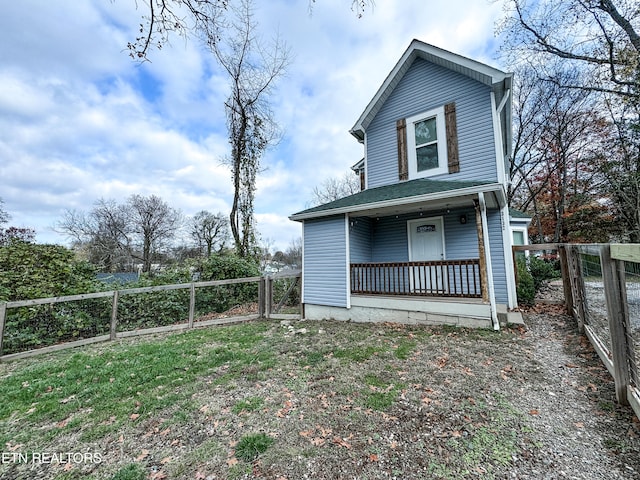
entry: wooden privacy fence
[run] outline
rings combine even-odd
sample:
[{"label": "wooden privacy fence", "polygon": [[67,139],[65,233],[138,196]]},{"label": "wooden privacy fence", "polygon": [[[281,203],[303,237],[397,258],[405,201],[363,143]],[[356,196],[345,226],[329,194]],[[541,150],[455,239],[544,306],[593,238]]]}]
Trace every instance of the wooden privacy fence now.
[{"label": "wooden privacy fence", "polygon": [[640,244],[553,244],[514,247],[514,252],[528,250],[556,250],[561,265],[564,294],[567,310],[577,321],[579,331],[585,334],[615,381],[616,397],[621,404],[629,404],[640,419],[640,385],[638,377],[638,360],[640,356]]},{"label": "wooden privacy fence", "polygon": [[[124,289],[59,297],[7,302],[0,302],[0,360],[8,360],[78,346],[132,336],[189,329],[196,327],[244,321],[259,318],[300,318],[301,308],[300,295],[301,271],[284,271],[276,275]],[[291,313],[279,313],[285,304],[289,304]],[[232,302],[245,302],[239,306]]]}]

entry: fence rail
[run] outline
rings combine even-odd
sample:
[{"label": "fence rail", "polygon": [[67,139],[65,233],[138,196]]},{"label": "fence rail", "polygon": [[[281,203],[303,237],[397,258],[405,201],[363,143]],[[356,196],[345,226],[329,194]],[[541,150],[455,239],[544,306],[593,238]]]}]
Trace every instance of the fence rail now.
[{"label": "fence rail", "polygon": [[480,274],[480,259],[464,259],[460,260],[426,261],[416,262],[356,263],[351,263],[351,293],[358,294],[383,295],[428,296],[479,298],[482,296]]},{"label": "fence rail", "polygon": [[[59,297],[16,301],[0,303],[0,361],[11,359],[130,336],[190,329],[196,327],[243,321],[259,318],[299,318],[301,310],[300,295],[301,271],[286,271],[268,277],[254,277],[124,289]],[[280,312],[285,305],[289,307],[290,313]]]}]

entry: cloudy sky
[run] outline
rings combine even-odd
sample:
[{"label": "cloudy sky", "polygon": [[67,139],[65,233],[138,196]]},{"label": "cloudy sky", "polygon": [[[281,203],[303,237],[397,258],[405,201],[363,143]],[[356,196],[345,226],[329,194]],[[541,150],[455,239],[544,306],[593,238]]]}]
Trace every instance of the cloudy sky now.
[{"label": "cloudy sky", "polygon": [[[223,107],[228,85],[211,56],[197,41],[174,37],[170,46],[150,54],[151,63],[137,64],[127,56],[126,44],[135,38],[143,10],[136,10],[136,0],[22,0],[3,3],[0,27],[0,196],[14,226],[35,228],[38,242],[67,244],[67,239],[52,229],[66,209],[89,211],[95,201],[101,198],[124,202],[131,194],[156,195],[188,216],[202,210],[229,213],[232,196],[230,173],[220,160],[229,153]],[[265,39],[278,30],[292,51],[292,62],[273,99],[275,118],[285,132],[282,141],[265,155],[254,207],[262,240],[274,249],[285,249],[301,232],[299,224],[288,220],[288,216],[309,206],[313,188],[329,177],[342,176],[363,154],[363,148],[348,132],[413,38],[500,67],[496,59],[499,43],[494,34],[496,21],[502,16],[501,2],[488,0],[375,0],[375,7],[360,18],[350,9],[351,0],[316,0],[310,16],[308,0],[256,0],[256,18]]]}]

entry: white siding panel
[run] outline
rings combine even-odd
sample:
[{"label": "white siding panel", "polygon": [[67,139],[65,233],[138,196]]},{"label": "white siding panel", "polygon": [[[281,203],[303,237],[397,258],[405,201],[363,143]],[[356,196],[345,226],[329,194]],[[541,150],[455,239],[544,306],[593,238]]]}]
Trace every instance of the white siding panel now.
[{"label": "white siding panel", "polygon": [[345,216],[334,216],[316,220],[306,220],[304,226],[304,267],[303,272],[305,289],[303,302],[321,305],[347,307],[347,270]]}]

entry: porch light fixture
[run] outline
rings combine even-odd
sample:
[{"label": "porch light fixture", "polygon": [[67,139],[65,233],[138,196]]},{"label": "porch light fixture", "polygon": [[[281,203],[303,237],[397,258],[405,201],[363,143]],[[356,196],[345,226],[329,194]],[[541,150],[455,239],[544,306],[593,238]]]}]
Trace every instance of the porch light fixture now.
[{"label": "porch light fixture", "polygon": [[461,214],[459,218],[460,224],[466,224],[467,222],[467,218],[466,214]]}]

